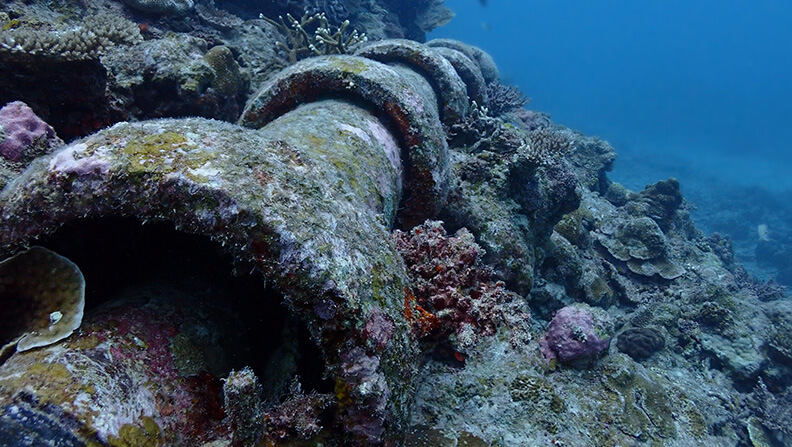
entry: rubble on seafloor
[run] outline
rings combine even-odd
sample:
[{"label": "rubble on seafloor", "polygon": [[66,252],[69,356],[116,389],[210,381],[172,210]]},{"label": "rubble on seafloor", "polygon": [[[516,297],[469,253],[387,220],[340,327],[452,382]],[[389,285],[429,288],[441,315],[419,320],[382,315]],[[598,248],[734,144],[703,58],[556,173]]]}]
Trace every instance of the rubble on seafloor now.
[{"label": "rubble on seafloor", "polygon": [[[0,302],[4,306],[0,361],[0,445],[214,446],[628,446],[775,446],[792,444],[792,306],[782,289],[755,282],[735,261],[727,240],[705,236],[692,224],[679,182],[668,178],[635,193],[607,179],[617,154],[607,142],[556,125],[543,113],[525,110],[525,95],[500,83],[497,66],[483,50],[445,38],[423,43],[425,32],[450,18],[442,1],[414,1],[414,8],[394,8],[395,1],[276,1],[255,12],[243,1],[92,0],[79,2],[5,2],[0,13],[0,99],[0,197]],[[46,340],[31,344],[25,332]]]}]

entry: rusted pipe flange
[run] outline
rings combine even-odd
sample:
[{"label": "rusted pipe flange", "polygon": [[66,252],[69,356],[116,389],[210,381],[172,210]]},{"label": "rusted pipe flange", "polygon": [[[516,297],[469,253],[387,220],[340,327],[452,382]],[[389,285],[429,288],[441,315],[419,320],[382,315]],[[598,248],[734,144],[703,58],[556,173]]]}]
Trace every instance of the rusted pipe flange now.
[{"label": "rusted pipe flange", "polygon": [[487,84],[499,81],[500,78],[498,69],[493,59],[488,53],[477,47],[452,39],[433,39],[424,45],[431,47],[444,47],[454,49],[463,53],[477,63],[478,63],[485,81]]},{"label": "rusted pipe flange", "polygon": [[450,62],[460,77],[466,85],[467,91],[467,95],[471,101],[475,101],[479,105],[486,105],[488,101],[487,86],[480,69],[477,63],[472,60],[466,55],[460,51],[444,47],[434,47],[433,50],[441,55]]},{"label": "rusted pipe flange", "polygon": [[[329,97],[344,99],[360,104],[381,115],[403,146],[402,158],[406,170],[404,208],[399,217],[403,226],[410,227],[435,215],[445,203],[448,187],[447,183],[449,165],[445,135],[432,97],[421,84],[423,78],[406,70],[399,70],[373,60],[354,56],[338,55],[305,59],[287,68],[266,83],[248,102],[239,121],[242,126],[257,129],[302,104]],[[446,61],[451,72],[453,67]]]},{"label": "rusted pipe flange", "polygon": [[449,126],[466,115],[469,103],[466,86],[453,67],[445,58],[426,46],[411,40],[401,39],[389,39],[372,43],[359,49],[355,54],[359,56],[389,64],[402,64],[426,77],[433,87],[438,98],[442,122]]}]

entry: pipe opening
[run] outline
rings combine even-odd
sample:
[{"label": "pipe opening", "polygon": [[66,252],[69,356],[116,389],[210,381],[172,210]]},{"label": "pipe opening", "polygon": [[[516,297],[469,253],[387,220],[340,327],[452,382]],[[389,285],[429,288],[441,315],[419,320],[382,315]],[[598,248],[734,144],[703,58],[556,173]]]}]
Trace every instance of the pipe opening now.
[{"label": "pipe opening", "polygon": [[[144,305],[146,300],[163,301],[166,307],[175,296],[176,305],[198,307],[177,328],[179,335],[170,342],[170,350],[182,376],[209,375],[218,379],[226,377],[230,371],[248,367],[252,368],[262,384],[264,402],[274,404],[285,398],[292,380],[298,376],[303,390],[325,392],[332,391],[332,384],[323,378],[324,370],[321,351],[310,338],[307,328],[283,304],[284,295],[249,265],[238,263],[218,244],[207,237],[177,231],[171,222],[142,223],[134,218],[100,218],[78,220],[65,225],[52,234],[39,240],[39,244],[68,258],[80,268],[86,280],[86,305],[83,326],[118,301],[132,300],[135,305]],[[82,328],[71,336],[80,336]]]}]

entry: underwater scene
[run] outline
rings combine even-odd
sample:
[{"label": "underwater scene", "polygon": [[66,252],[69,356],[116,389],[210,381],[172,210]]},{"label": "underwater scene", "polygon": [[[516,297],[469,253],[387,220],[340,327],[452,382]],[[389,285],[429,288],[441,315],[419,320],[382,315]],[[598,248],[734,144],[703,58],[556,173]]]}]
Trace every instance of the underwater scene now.
[{"label": "underwater scene", "polygon": [[792,146],[792,31],[792,3],[770,0],[752,2],[584,0],[3,0],[0,4],[0,447],[465,447],[792,446]]}]

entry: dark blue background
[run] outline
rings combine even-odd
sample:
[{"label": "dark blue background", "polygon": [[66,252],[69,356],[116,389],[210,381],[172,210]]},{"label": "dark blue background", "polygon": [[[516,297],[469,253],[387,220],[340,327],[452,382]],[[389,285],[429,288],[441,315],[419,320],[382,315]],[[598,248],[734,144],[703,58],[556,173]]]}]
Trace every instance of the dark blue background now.
[{"label": "dark blue background", "polygon": [[533,100],[528,108],[551,113],[554,121],[610,141],[621,156],[611,177],[634,189],[672,175],[680,178],[690,188],[704,187],[701,182],[731,181],[743,185],[758,185],[775,191],[792,188],[792,123],[792,2],[787,0],[736,1],[732,0],[489,0],[486,7],[476,0],[446,0],[446,5],[458,13],[455,19],[429,36],[456,38],[478,46],[491,53],[501,70],[504,82],[516,84]]}]

